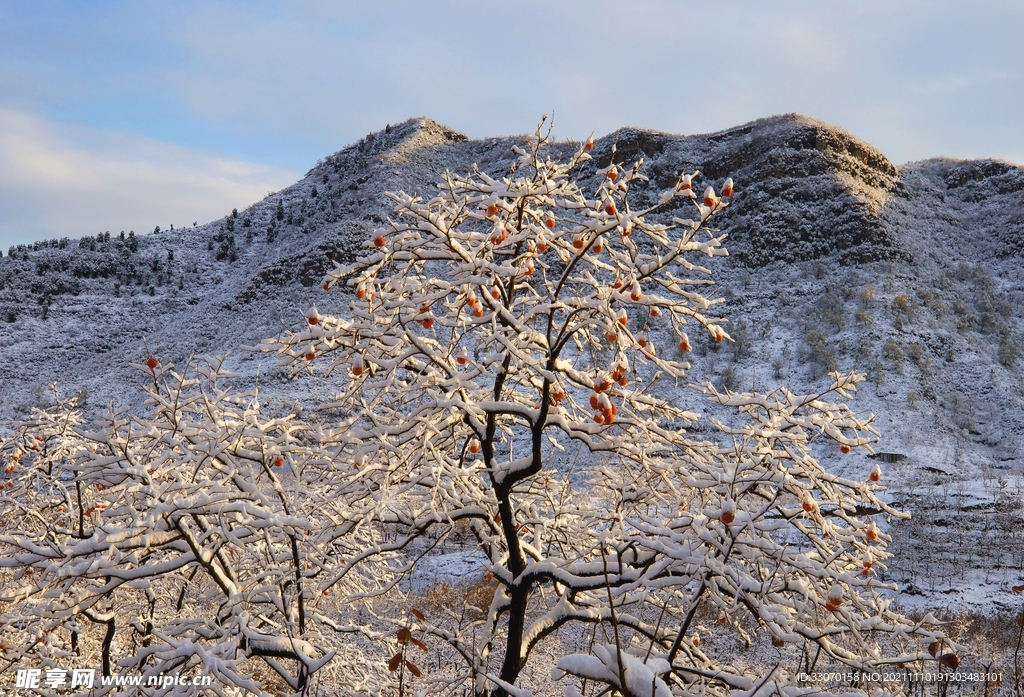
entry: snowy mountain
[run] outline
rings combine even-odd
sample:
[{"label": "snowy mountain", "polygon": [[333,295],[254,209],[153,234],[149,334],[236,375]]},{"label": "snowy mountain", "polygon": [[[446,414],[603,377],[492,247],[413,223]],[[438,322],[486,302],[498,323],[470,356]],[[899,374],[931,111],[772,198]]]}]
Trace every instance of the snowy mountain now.
[{"label": "snowy mountain", "polygon": [[[1024,568],[1024,460],[1023,277],[1019,270],[1024,242],[1024,169],[1004,162],[932,160],[897,167],[871,146],[838,128],[801,116],[786,114],[710,135],[681,136],[627,127],[598,140],[583,183],[597,184],[596,170],[608,164],[644,157],[650,185],[636,194],[653,202],[685,170],[699,169],[712,185],[732,176],[738,189],[732,205],[718,219],[731,255],[713,263],[734,343],[722,347],[702,337],[696,341],[691,377],[731,388],[789,383],[798,389],[820,385],[831,369],[860,367],[870,379],[853,404],[859,411],[876,413],[893,499],[916,515],[913,521],[893,526],[896,554],[913,560],[889,572],[904,588],[902,602],[949,605],[1009,602],[1008,591]],[[427,119],[414,119],[371,135],[319,162],[302,180],[250,207],[201,226],[143,234],[112,232],[79,239],[50,240],[10,249],[0,263],[0,420],[21,418],[47,399],[47,385],[56,381],[64,394],[84,391],[89,407],[136,403],[141,376],[127,365],[151,355],[179,363],[198,353],[231,354],[229,365],[250,380],[258,379],[267,404],[282,411],[309,408],[328,399],[323,382],[288,378],[268,356],[240,350],[299,322],[308,306],[343,314],[348,291],[325,293],[318,284],[333,262],[354,259],[390,211],[384,191],[431,192],[446,169],[464,173],[475,163],[494,176],[508,170],[517,138],[472,139]],[[842,456],[837,452],[822,455],[831,467],[862,477],[871,464],[861,455]]]}]

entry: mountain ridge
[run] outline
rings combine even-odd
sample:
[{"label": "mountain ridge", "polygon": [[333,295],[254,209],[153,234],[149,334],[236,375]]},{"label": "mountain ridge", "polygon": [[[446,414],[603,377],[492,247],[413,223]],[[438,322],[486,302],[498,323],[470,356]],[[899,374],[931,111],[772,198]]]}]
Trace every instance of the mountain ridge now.
[{"label": "mountain ridge", "polygon": [[[473,139],[429,118],[417,117],[370,134],[318,162],[302,179],[242,211],[237,219],[224,218],[196,227],[134,237],[140,251],[127,261],[116,243],[101,243],[98,254],[88,237],[61,245],[57,240],[12,248],[0,263],[0,326],[12,331],[19,317],[27,322],[33,314],[44,327],[41,307],[48,307],[47,316],[80,306],[72,297],[110,295],[118,283],[128,298],[145,301],[138,287],[166,300],[166,311],[177,311],[189,285],[227,284],[231,291],[221,304],[250,305],[298,281],[302,289],[313,288],[333,262],[350,260],[390,211],[383,190],[430,188],[446,168],[465,171],[475,161],[499,175],[513,161],[508,147],[521,137]],[[984,189],[994,182],[998,196],[1012,196],[1024,189],[1024,169],[1000,161],[935,158],[897,168],[883,154],[846,131],[806,116],[786,113],[705,135],[683,136],[632,127],[621,128],[595,141],[595,163],[583,172],[582,185],[590,184],[598,162],[605,165],[615,144],[617,163],[643,154],[653,186],[636,190],[638,197],[650,199],[672,184],[680,171],[699,169],[713,182],[732,175],[739,195],[721,217],[732,259],[754,269],[776,262],[830,261],[846,266],[883,261],[911,262],[921,249],[893,219],[893,210],[911,195],[904,178],[912,181],[933,211],[956,188],[953,210],[940,217],[947,226],[973,222],[980,229],[984,249],[1002,258],[1018,255],[1024,235],[1024,214],[1019,206],[996,211],[985,210]],[[970,252],[969,240],[946,238],[961,255]],[[172,253],[180,246],[179,259],[158,260],[157,248]],[[209,299],[193,295],[183,301],[191,308]],[[287,212],[281,220],[275,220],[278,201]],[[176,294],[168,276],[183,286]],[[229,261],[247,255],[244,265]]]},{"label": "mountain ridge", "polygon": [[[108,297],[113,303],[152,305],[155,312],[172,314],[211,304],[204,285],[219,286],[220,307],[248,306],[270,300],[282,289],[306,298],[335,261],[350,261],[390,211],[382,191],[430,189],[446,169],[466,171],[473,162],[497,176],[513,162],[510,147],[522,137],[470,139],[454,129],[422,116],[376,131],[316,163],[302,179],[242,211],[237,219],[226,217],[197,227],[134,237],[139,250],[127,256],[116,240],[96,246],[88,237],[59,246],[58,240],[17,247],[0,261],[0,328],[19,335],[17,319],[27,323],[23,328],[46,335],[47,317],[79,309],[86,298]],[[936,240],[915,241],[902,227],[912,186],[925,205],[915,213],[930,216],[947,229],[943,241],[959,256],[968,257],[979,248],[1002,259],[1018,255],[1024,235],[1022,206],[991,207],[985,189],[994,182],[998,197],[1011,197],[1024,189],[1024,170],[1007,162],[935,158],[897,168],[880,152],[848,132],[807,116],[786,113],[704,135],[684,136],[624,126],[596,141],[593,164],[583,170],[582,185],[593,184],[597,164],[606,165],[614,144],[618,163],[643,154],[652,186],[636,190],[638,198],[650,201],[682,171],[700,170],[713,182],[732,175],[738,190],[732,206],[722,214],[720,226],[727,231],[731,260],[754,270],[773,263],[829,261],[844,267],[888,261],[910,263],[936,249]],[[18,370],[0,371],[0,392],[9,390]],[[977,226],[973,236],[948,229],[969,224]],[[118,283],[124,290],[124,299],[111,298]],[[178,249],[178,260],[161,258]],[[279,203],[286,213],[276,220]],[[211,348],[198,341],[194,349]]]},{"label": "mountain ridge", "polygon": [[[594,161],[581,168],[581,186],[593,188],[608,161],[629,162],[642,154],[650,184],[635,189],[637,204],[650,203],[684,171],[702,170],[701,186],[733,177],[737,193],[717,221],[731,255],[712,264],[735,343],[726,347],[695,339],[692,377],[730,388],[819,383],[830,369],[859,367],[870,375],[854,407],[877,413],[884,438],[878,449],[908,456],[893,467],[893,496],[923,520],[942,520],[948,497],[926,509],[909,492],[962,486],[963,528],[977,531],[976,542],[1000,546],[985,567],[1003,569],[1000,580],[986,586],[967,570],[950,602],[1009,603],[1009,579],[1024,562],[1024,374],[1021,369],[1024,282],[1018,269],[1024,244],[1024,168],[1002,161],[937,158],[896,166],[870,144],[816,119],[787,113],[709,134],[683,136],[627,126],[595,140]],[[46,385],[57,380],[66,394],[85,390],[90,410],[109,403],[141,405],[135,385],[144,377],[127,367],[152,355],[177,364],[198,353],[231,353],[228,365],[262,390],[269,410],[313,412],[328,400],[330,386],[284,374],[268,356],[238,350],[301,321],[301,312],[313,304],[325,313],[346,313],[350,289],[325,293],[318,287],[325,270],[355,258],[391,211],[383,192],[402,190],[428,195],[445,171],[465,172],[475,163],[492,177],[507,172],[522,136],[475,139],[420,116],[375,132],[317,162],[302,179],[243,210],[197,227],[145,235],[55,240],[12,248],[0,264],[0,421],[21,418],[46,401]],[[830,468],[855,475],[864,460],[825,455]],[[936,564],[956,568],[957,549],[934,541]],[[996,511],[1013,516],[1003,538],[992,537]],[[685,211],[679,204],[656,213],[664,222]],[[579,145],[562,141],[552,149],[562,157]],[[893,576],[893,580],[916,589],[919,579]],[[936,535],[937,523],[913,534]],[[913,536],[896,540],[911,549]]]}]

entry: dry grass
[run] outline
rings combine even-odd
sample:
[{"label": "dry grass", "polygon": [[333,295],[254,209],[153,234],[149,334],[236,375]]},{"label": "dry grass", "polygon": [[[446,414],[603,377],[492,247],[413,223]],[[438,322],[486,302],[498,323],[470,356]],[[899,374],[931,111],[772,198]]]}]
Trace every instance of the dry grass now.
[{"label": "dry grass", "polygon": [[484,618],[490,605],[497,583],[496,581],[482,579],[476,582],[467,584],[451,584],[439,582],[433,586],[424,594],[412,600],[425,613],[433,617],[461,617],[468,621],[476,621]]}]

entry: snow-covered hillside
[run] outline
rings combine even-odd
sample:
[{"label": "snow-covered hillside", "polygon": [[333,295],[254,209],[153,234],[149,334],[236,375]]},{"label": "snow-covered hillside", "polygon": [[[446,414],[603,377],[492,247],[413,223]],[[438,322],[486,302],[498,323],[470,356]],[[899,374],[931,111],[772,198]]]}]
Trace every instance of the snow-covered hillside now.
[{"label": "snow-covered hillside", "polygon": [[[587,177],[608,163],[614,144],[616,162],[645,157],[650,186],[637,194],[652,200],[684,170],[698,169],[713,182],[731,175],[738,185],[733,205],[718,218],[732,256],[713,262],[734,343],[722,347],[697,336],[692,377],[730,388],[786,382],[798,388],[823,385],[824,372],[859,366],[870,378],[853,404],[861,412],[875,412],[883,438],[878,451],[904,457],[883,465],[896,502],[915,513],[915,521],[894,526],[897,555],[909,560],[888,572],[905,587],[902,603],[955,606],[1011,602],[1008,590],[1024,573],[1023,356],[1024,169],[1003,162],[932,160],[895,167],[883,154],[846,132],[806,117],[787,114],[710,135],[680,136],[626,127],[597,141]],[[141,400],[134,386],[142,377],[127,366],[150,355],[179,363],[196,353],[232,354],[228,365],[258,383],[272,410],[307,410],[329,398],[323,382],[289,378],[268,356],[240,350],[301,321],[301,312],[314,303],[323,312],[344,313],[348,291],[324,293],[318,284],[333,262],[353,259],[390,212],[385,190],[430,193],[446,169],[464,173],[476,162],[485,173],[500,174],[512,164],[514,137],[473,140],[428,119],[414,119],[373,134],[316,164],[300,182],[234,214],[194,228],[49,241],[12,249],[0,262],[0,420],[20,418],[47,399],[47,385],[56,381],[64,393],[84,392],[90,407]],[[842,456],[837,452],[823,455],[830,466],[860,477],[871,465],[862,455]]]}]

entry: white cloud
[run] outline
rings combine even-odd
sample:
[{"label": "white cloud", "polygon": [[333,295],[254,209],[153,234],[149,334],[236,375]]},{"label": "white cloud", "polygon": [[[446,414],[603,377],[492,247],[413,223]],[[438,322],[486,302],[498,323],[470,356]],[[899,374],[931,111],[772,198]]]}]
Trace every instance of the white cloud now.
[{"label": "white cloud", "polygon": [[180,227],[221,217],[235,207],[241,208],[261,199],[269,192],[292,183],[301,175],[263,165],[224,158],[198,150],[107,130],[60,124],[26,111],[0,108],[0,249],[6,250],[10,245],[39,239],[68,236],[72,238],[107,230],[151,231],[155,225]]}]

